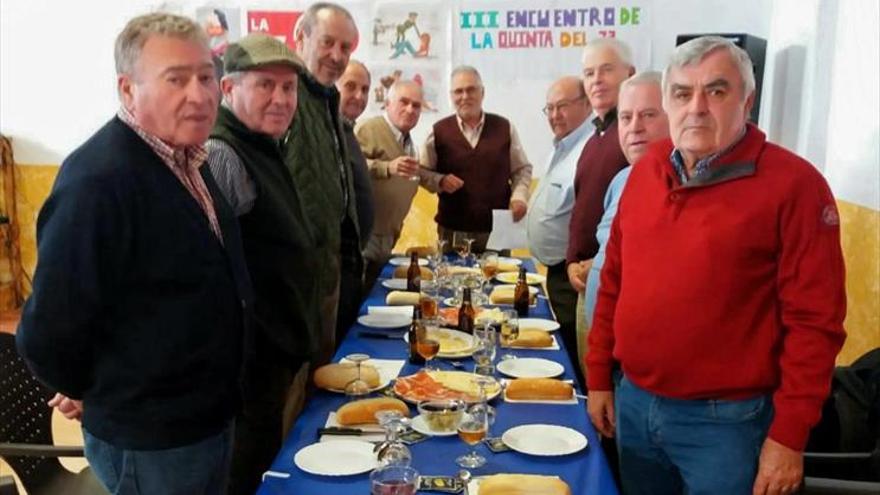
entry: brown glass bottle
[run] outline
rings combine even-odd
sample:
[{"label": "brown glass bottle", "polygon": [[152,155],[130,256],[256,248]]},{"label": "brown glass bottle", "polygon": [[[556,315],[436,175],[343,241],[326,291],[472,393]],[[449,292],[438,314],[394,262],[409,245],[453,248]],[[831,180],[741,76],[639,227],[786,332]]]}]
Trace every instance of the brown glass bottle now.
[{"label": "brown glass bottle", "polygon": [[462,303],[459,309],[458,320],[458,329],[463,332],[470,334],[473,334],[474,330],[474,323],[476,312],[471,301],[471,289],[467,287],[463,288]]},{"label": "brown glass bottle", "polygon": [[525,267],[520,267],[518,280],[514,290],[514,308],[520,317],[524,317],[528,316],[529,310],[529,298],[530,300],[529,287],[527,281]]},{"label": "brown glass bottle", "polygon": [[413,306],[413,319],[407,335],[409,347],[409,362],[412,364],[421,365],[425,365],[425,358],[418,353],[418,347],[417,347],[419,338],[425,331],[421,322],[421,311],[419,306]]},{"label": "brown glass bottle", "polygon": [[410,265],[407,272],[407,291],[414,292],[420,292],[421,270],[419,264],[418,252],[413,252],[411,255]]}]

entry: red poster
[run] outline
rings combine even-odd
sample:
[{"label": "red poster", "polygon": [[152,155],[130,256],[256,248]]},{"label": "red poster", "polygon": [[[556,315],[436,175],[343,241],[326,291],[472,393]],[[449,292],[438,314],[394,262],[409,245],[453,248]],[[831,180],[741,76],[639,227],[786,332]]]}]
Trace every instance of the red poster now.
[{"label": "red poster", "polygon": [[256,31],[268,33],[285,42],[291,49],[295,49],[295,45],[293,37],[293,29],[297,20],[302,12],[300,11],[248,11],[247,16],[247,28],[248,32],[252,32]]}]

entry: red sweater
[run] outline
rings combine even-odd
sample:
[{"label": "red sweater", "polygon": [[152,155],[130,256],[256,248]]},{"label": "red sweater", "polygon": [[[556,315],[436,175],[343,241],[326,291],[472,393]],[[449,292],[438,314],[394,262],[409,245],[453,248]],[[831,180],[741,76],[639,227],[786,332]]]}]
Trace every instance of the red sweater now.
[{"label": "red sweater", "polygon": [[822,175],[809,163],[781,147],[768,143],[760,130],[750,124],[742,141],[712,165],[707,178],[692,179],[682,188],[669,158],[674,146],[668,139],[655,145],[632,169],[611,231],[586,358],[589,386],[591,390],[611,390],[611,361],[619,360],[627,377],[638,386],[660,396],[683,399],[742,399],[772,393],[775,414],[768,436],[789,447],[802,450],[829,391],[834,360],[845,338],[843,323],[846,310],[844,265],[840,246],[838,218],[834,199]]}]

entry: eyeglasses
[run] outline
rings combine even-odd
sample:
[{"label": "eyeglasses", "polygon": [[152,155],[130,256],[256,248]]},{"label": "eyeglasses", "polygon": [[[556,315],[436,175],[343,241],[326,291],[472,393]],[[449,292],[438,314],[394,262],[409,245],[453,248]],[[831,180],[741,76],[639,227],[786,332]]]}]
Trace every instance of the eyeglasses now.
[{"label": "eyeglasses", "polygon": [[562,111],[572,104],[587,97],[584,95],[579,97],[571,99],[566,100],[562,100],[555,104],[548,104],[541,109],[543,113],[548,116],[554,112],[554,110]]}]

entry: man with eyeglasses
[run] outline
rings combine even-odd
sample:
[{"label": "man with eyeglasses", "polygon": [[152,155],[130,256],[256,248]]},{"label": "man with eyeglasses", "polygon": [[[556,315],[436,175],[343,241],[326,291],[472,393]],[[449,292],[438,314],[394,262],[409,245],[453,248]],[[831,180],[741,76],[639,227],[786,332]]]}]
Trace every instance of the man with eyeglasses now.
[{"label": "man with eyeglasses", "polygon": [[[631,60],[631,51],[626,44],[616,38],[604,38],[591,42],[585,49],[583,55],[583,86],[595,114],[593,121],[595,131],[586,143],[578,163],[575,179],[575,202],[569,226],[569,242],[566,258],[568,278],[573,288],[578,292],[577,329],[579,335],[585,335],[588,331],[584,315],[584,292],[587,273],[599,247],[596,237],[596,231],[604,210],[603,200],[608,186],[615,175],[628,164],[619,144],[617,120],[617,107],[619,87],[623,81],[634,74],[635,70]],[[576,343],[581,344],[577,354],[582,357],[586,352],[586,337],[579,336]]]},{"label": "man with eyeglasses", "polygon": [[578,294],[569,283],[566,268],[566,250],[569,240],[569,222],[574,204],[574,175],[581,152],[594,128],[589,119],[591,108],[581,80],[573,76],[566,76],[553,83],[547,92],[546,105],[542,110],[546,116],[554,137],[554,147],[548,158],[543,177],[533,195],[528,209],[527,226],[529,249],[532,255],[547,267],[547,287],[552,308],[561,327],[560,331],[566,348],[573,363],[578,363],[575,321]]},{"label": "man with eyeglasses", "polygon": [[471,66],[460,66],[452,71],[450,95],[457,112],[435,123],[424,145],[420,163],[427,169],[422,172],[422,185],[439,195],[438,213],[435,218],[438,224],[438,235],[451,245],[455,232],[465,233],[475,240],[472,246],[474,252],[484,252],[492,226],[492,209],[510,209],[514,221],[522,220],[527,211],[532,170],[513,124],[503,117],[483,111],[482,104],[485,93],[479,72]]}]

